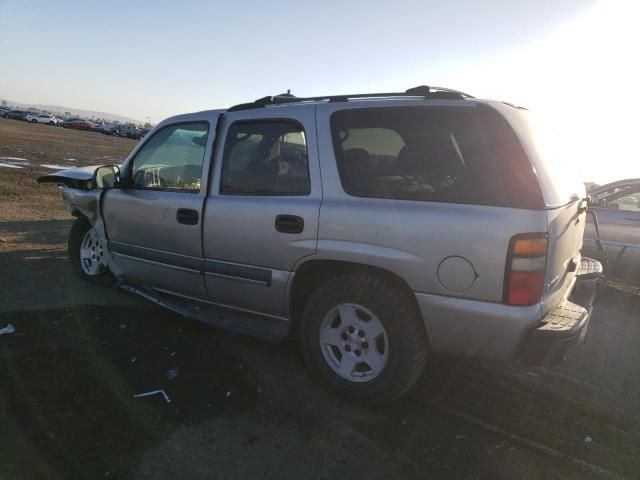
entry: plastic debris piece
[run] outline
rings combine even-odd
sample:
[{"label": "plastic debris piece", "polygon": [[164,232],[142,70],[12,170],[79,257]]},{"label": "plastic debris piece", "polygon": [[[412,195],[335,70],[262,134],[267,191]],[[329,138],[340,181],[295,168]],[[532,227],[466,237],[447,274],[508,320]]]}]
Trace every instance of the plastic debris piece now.
[{"label": "plastic debris piece", "polygon": [[131,360],[132,363],[135,363],[137,359],[137,357],[132,357]]},{"label": "plastic debris piece", "polygon": [[167,379],[172,380],[179,376],[179,369],[177,368],[172,368],[166,372],[166,375]]},{"label": "plastic debris piece", "polygon": [[119,326],[120,330],[124,331],[127,330],[127,326],[126,324],[122,324]]},{"label": "plastic debris piece", "polygon": [[160,394],[165,398],[166,403],[171,403],[171,401],[167,394],[166,394],[164,390],[155,390],[153,391],[147,392],[134,395],[133,394],[133,398],[138,398],[150,396]]},{"label": "plastic debris piece", "polygon": [[8,325],[1,329],[0,330],[0,335],[8,334],[12,334],[15,333],[15,329],[13,325],[10,322]]},{"label": "plastic debris piece", "polygon": [[175,356],[176,352],[175,351],[170,354],[171,357]]},{"label": "plastic debris piece", "polygon": [[231,396],[231,392],[229,391],[227,391],[225,397],[226,395],[226,399],[227,398]]},{"label": "plastic debris piece", "polygon": [[591,443],[593,439],[591,438],[593,437],[587,436],[586,436],[584,440],[586,444],[587,443]]}]

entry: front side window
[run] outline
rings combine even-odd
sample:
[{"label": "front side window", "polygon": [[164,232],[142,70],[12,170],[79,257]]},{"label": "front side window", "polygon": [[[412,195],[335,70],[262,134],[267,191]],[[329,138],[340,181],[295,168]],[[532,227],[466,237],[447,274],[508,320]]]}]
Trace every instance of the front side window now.
[{"label": "front side window", "polygon": [[421,107],[383,107],[363,109],[347,109],[336,112],[330,117],[334,149],[342,186],[346,193],[356,196],[379,198],[501,205],[509,203],[495,160],[490,154],[486,140],[471,108]]},{"label": "front side window", "polygon": [[633,186],[624,188],[616,188],[612,191],[608,191],[596,197],[601,207],[602,208],[640,212],[640,188],[637,184]]},{"label": "front side window", "polygon": [[200,192],[205,149],[209,127],[208,122],[193,122],[165,127],[148,140],[133,160],[131,175],[133,185],[138,188],[161,189]]},{"label": "front side window", "polygon": [[223,159],[221,193],[241,195],[309,195],[310,187],[305,133],[301,126],[295,122],[279,121],[236,122],[230,126],[226,138]]}]

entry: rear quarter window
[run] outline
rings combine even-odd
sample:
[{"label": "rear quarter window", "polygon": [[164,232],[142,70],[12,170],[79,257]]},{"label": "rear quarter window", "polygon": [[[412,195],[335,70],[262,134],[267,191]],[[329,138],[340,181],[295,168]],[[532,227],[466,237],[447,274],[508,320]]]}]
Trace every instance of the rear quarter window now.
[{"label": "rear quarter window", "polygon": [[505,206],[509,206],[509,201],[498,166],[484,135],[474,107],[379,107],[362,109],[347,109],[335,112],[331,117],[331,127],[334,150],[343,190],[348,194],[363,197]]}]

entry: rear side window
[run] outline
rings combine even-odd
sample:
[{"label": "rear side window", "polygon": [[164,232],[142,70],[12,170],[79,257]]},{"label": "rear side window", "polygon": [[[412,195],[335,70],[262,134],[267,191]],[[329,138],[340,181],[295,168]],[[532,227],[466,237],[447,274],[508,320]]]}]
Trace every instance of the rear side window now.
[{"label": "rear side window", "polygon": [[380,198],[483,204],[504,206],[509,202],[495,160],[491,155],[473,108],[427,107],[384,107],[384,108],[350,109],[335,112],[330,119],[335,154],[342,185],[346,193],[356,196]]},{"label": "rear side window", "polygon": [[223,159],[221,193],[240,195],[308,195],[310,191],[310,184],[305,133],[301,126],[294,121],[272,121],[236,122],[230,126],[226,138]]}]

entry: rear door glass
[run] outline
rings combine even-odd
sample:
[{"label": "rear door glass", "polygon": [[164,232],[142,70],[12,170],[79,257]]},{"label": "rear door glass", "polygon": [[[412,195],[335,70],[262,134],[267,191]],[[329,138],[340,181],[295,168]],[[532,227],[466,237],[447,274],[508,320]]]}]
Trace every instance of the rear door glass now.
[{"label": "rear door glass", "polygon": [[386,107],[382,108],[348,109],[336,112],[330,117],[335,156],[343,188],[350,195],[366,197],[496,205],[508,205],[507,197],[499,172],[476,117],[474,108],[426,107]]}]

